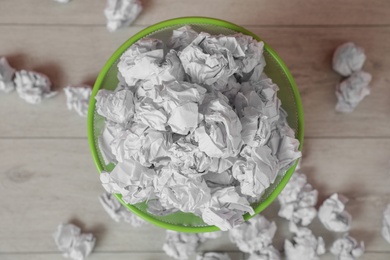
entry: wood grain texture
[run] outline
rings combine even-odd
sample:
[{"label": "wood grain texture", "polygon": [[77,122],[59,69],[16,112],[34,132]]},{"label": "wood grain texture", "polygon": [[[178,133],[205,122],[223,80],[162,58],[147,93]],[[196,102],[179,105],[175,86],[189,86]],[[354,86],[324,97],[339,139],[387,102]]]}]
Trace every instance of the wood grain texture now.
[{"label": "wood grain texture", "polygon": [[[384,27],[303,28],[271,28],[247,27],[259,35],[275,49],[291,70],[300,91],[304,107],[305,117],[305,137],[390,137],[390,92],[389,83],[390,57],[384,53],[390,53],[390,28]],[[92,85],[101,68],[110,55],[129,37],[143,27],[136,27],[111,35],[104,28],[88,27],[68,27],[0,26],[0,32],[7,40],[0,47],[0,53],[9,58],[11,65],[18,69],[30,69],[47,74],[52,79],[55,89],[59,90],[68,84],[88,83]],[[0,125],[0,137],[86,137],[85,122],[77,118],[76,114],[66,111],[64,97],[59,96],[45,102],[40,106],[27,105],[14,94],[8,95],[0,95],[0,118],[11,123]],[[336,84],[342,78],[331,70],[331,59],[334,49],[340,44],[350,39],[365,48],[368,57],[364,69],[373,74],[372,94],[364,99],[352,114],[338,114],[334,109],[336,98],[334,93]],[[61,118],[57,123],[53,124],[53,118]]]},{"label": "wood grain texture", "polygon": [[[305,0],[290,1],[282,0],[245,0],[241,1],[227,0],[215,0],[211,1],[205,0],[194,1],[188,0],[142,0],[144,10],[134,24],[139,25],[149,25],[164,20],[184,16],[208,16],[227,20],[242,25],[265,25],[270,26],[289,25],[377,25],[390,24],[390,2],[381,0],[371,0],[369,6],[365,0],[346,0],[342,1],[332,0],[325,1]],[[1,0],[0,5],[0,23],[11,24],[36,24],[40,25],[55,24],[90,25],[105,25],[105,17],[103,13],[106,1],[85,0],[81,1],[73,1],[66,5],[56,3],[51,0],[25,1],[21,0]]]},{"label": "wood grain texture", "polygon": [[[96,199],[103,192],[85,140],[10,140],[0,140],[2,164],[0,172],[0,204],[2,211],[0,211],[0,253],[45,252],[57,252],[51,236],[60,222],[70,222],[78,224],[86,232],[93,232],[97,238],[96,252],[160,252],[165,237],[164,230],[153,226],[133,228],[125,224],[116,223],[109,218]],[[306,143],[307,151],[310,155],[303,160],[303,172],[307,174],[310,182],[319,190],[320,198],[319,204],[334,192],[341,192],[351,199],[346,208],[353,216],[351,235],[366,242],[368,252],[390,252],[390,248],[380,234],[383,210],[390,201],[390,177],[389,172],[390,140],[369,140],[361,139],[341,140],[337,139],[317,140],[308,139]],[[270,219],[276,221],[278,228],[274,243],[277,248],[282,249],[284,239],[292,236],[288,231],[288,222],[276,216],[279,206],[276,201],[262,213]],[[221,239],[211,240],[203,245],[200,250],[234,251],[238,250],[230,243],[226,233]],[[310,226],[315,234],[323,236],[328,246],[338,235],[327,231],[317,221]],[[364,156],[366,160],[355,160]]]}]

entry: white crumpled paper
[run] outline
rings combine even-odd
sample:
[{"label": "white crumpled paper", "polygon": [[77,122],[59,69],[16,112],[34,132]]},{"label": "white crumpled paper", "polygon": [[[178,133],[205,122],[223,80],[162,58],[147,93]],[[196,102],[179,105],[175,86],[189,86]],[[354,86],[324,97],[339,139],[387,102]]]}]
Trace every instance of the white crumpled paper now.
[{"label": "white crumpled paper", "polygon": [[96,109],[97,113],[109,120],[117,123],[124,124],[128,123],[131,118],[134,114],[134,97],[133,92],[127,89],[121,89],[120,91],[113,92],[106,90],[100,90],[95,97],[96,101]]},{"label": "white crumpled paper", "polygon": [[371,74],[363,71],[359,71],[354,73],[348,78],[344,80],[338,85],[336,90],[336,94],[338,101],[335,108],[337,112],[348,113],[352,112],[355,108],[366,96],[370,94],[370,88],[369,84],[370,84],[372,78]]},{"label": "white crumpled paper", "polygon": [[13,92],[12,91],[15,89],[15,85],[13,81],[13,77],[15,73],[15,69],[12,68],[8,63],[8,62],[5,57],[0,57],[0,91],[7,93]]},{"label": "white crumpled paper", "polygon": [[161,204],[164,206],[174,207],[184,212],[199,212],[200,208],[205,206],[210,201],[211,197],[210,190],[207,186],[204,180],[200,177],[191,178],[181,174],[173,166],[168,166],[162,168],[154,177],[153,184],[156,196],[160,199]]},{"label": "white crumpled paper", "polygon": [[88,113],[88,109],[89,101],[91,94],[92,90],[90,86],[85,85],[81,85],[76,87],[72,86],[65,87],[64,90],[66,96],[68,109],[70,110],[74,109],[80,116],[85,117],[86,117]]},{"label": "white crumpled paper", "polygon": [[123,162],[118,163],[112,172],[110,173],[103,171],[100,175],[100,179],[105,190],[109,193],[117,193],[122,194],[122,199],[127,203],[131,204],[135,204],[146,200],[151,197],[154,189],[152,183],[155,171],[147,168],[143,166],[136,161],[132,160],[126,160]]},{"label": "white crumpled paper", "polygon": [[226,231],[232,229],[232,228],[241,224],[244,222],[242,215],[247,212],[254,216],[254,211],[250,204],[246,198],[240,196],[235,187],[227,187],[225,188],[217,188],[213,189],[210,202],[209,203],[202,213],[202,217],[205,222],[210,225],[215,225],[219,227],[222,231]]},{"label": "white crumpled paper", "polygon": [[272,240],[275,234],[277,228],[275,223],[269,221],[263,216],[257,215],[244,223],[240,226],[234,228],[229,231],[229,237],[232,242],[235,243],[240,250],[246,253],[251,253],[262,252],[263,249],[268,248],[272,244]]},{"label": "white crumpled paper", "polygon": [[172,31],[172,37],[171,35],[169,46],[177,51],[181,51],[187,46],[191,43],[197,38],[198,34],[197,32],[193,30],[190,26],[186,25],[186,26],[181,27]]},{"label": "white crumpled paper", "polygon": [[108,0],[107,5],[104,11],[104,13],[107,19],[107,27],[108,31],[112,32],[118,30],[119,28],[123,28],[129,26],[138,16],[142,10],[141,1],[137,0]]},{"label": "white crumpled paper", "polygon": [[175,81],[182,81],[184,78],[184,70],[178,56],[177,52],[172,49],[164,56],[165,45],[161,40],[149,38],[143,38],[131,46],[127,51],[123,53],[118,64],[118,69],[128,85],[132,88],[136,88],[137,96],[146,96],[155,99],[156,85],[160,85],[164,82]]},{"label": "white crumpled paper", "polygon": [[325,249],[325,245],[322,237],[317,238],[313,235],[311,230],[305,227],[299,227],[294,223],[290,221],[290,229],[295,235],[292,241],[286,239],[285,242],[284,247],[286,258],[288,260],[318,260],[320,255],[324,254],[326,250]]},{"label": "white crumpled paper", "polygon": [[332,245],[330,249],[331,253],[336,256],[336,259],[341,260],[354,260],[358,258],[363,255],[365,248],[363,240],[360,244],[354,239],[346,234],[341,238],[337,239]]},{"label": "white crumpled paper", "polygon": [[20,97],[30,104],[37,104],[41,103],[42,99],[52,97],[58,93],[50,91],[51,83],[48,77],[42,74],[36,72],[30,71],[21,70],[16,72],[14,81],[16,86],[16,89]]},{"label": "white crumpled paper", "polygon": [[364,49],[358,46],[351,42],[347,42],[339,46],[334,53],[333,58],[333,69],[337,72],[343,76],[349,76],[353,73],[361,70],[366,59],[366,57],[364,53]]},{"label": "white crumpled paper", "polygon": [[90,233],[86,234],[82,233],[81,232],[80,228],[72,224],[62,224],[58,226],[57,231],[53,234],[55,242],[58,248],[62,253],[64,257],[73,259],[74,260],[82,260],[86,258],[92,251],[95,245],[96,238]]},{"label": "white crumpled paper", "polygon": [[345,196],[336,193],[331,196],[323,202],[318,211],[318,217],[319,219],[325,227],[327,229],[334,232],[346,232],[350,229],[351,225],[352,218],[350,214],[345,210],[345,204],[349,201]]},{"label": "white crumpled paper", "polygon": [[202,254],[198,254],[196,258],[196,260],[231,260],[231,259],[227,253],[226,253],[209,252]]},{"label": "white crumpled paper", "polygon": [[236,72],[238,68],[234,61],[232,53],[224,49],[218,42],[217,38],[206,33],[200,33],[194,41],[179,53],[179,57],[183,65],[184,70],[190,77],[192,82],[200,84],[212,85],[219,90],[223,89],[226,85],[230,76]]},{"label": "white crumpled paper", "polygon": [[107,165],[112,162],[117,162],[115,156],[112,152],[111,146],[113,141],[121,134],[125,131],[123,125],[108,121],[105,124],[101,134],[98,138],[98,145],[101,152],[101,154],[106,165]]},{"label": "white crumpled paper", "polygon": [[204,118],[204,123],[200,123],[199,127],[195,131],[195,138],[199,145],[199,149],[211,157],[220,157],[224,158],[237,156],[242,145],[240,131],[241,133],[242,127],[239,118],[226,101],[222,99],[214,99],[206,104],[202,107]]},{"label": "white crumpled paper", "polygon": [[297,170],[292,176],[288,183],[279,195],[278,198],[281,207],[278,213],[279,216],[291,221],[296,224],[306,226],[310,224],[317,215],[317,211],[315,207],[317,202],[318,195],[318,191],[313,189],[311,185],[307,182],[306,175]]},{"label": "white crumpled paper", "polygon": [[383,213],[383,219],[382,230],[381,232],[384,239],[389,243],[390,243],[390,204],[388,204],[387,207]]},{"label": "white crumpled paper", "polygon": [[117,222],[123,222],[121,221],[128,223],[132,226],[135,227],[139,227],[145,225],[146,223],[144,220],[132,213],[126,208],[115,198],[113,194],[107,193],[103,193],[99,198],[99,200],[104,209],[109,215],[111,218]]},{"label": "white crumpled paper", "polygon": [[262,195],[265,191],[275,180],[279,171],[277,158],[272,156],[272,150],[267,146],[261,146],[254,148],[249,147],[251,146],[247,146],[241,151],[240,155],[243,157],[236,161],[233,167],[233,174],[234,178],[240,182],[241,192],[246,195],[253,197],[258,197]]},{"label": "white crumpled paper", "polygon": [[[109,192],[121,193],[126,202],[148,200],[147,212],[160,216],[180,211],[192,213],[202,218],[205,223],[227,230],[243,223],[244,213],[255,214],[250,204],[260,199],[265,190],[301,156],[294,131],[287,124],[287,113],[280,107],[281,103],[277,96],[278,86],[262,72],[265,65],[263,54],[263,43],[256,42],[252,37],[239,34],[228,36],[213,36],[206,33],[199,33],[186,26],[175,30],[167,46],[159,39],[145,38],[135,43],[123,53],[118,64],[119,84],[115,91],[100,90],[97,96],[96,111],[105,118],[105,126],[98,141],[105,162],[118,163],[120,175],[114,169],[114,175],[105,172],[101,175],[102,183]],[[132,170],[130,174],[125,175],[125,163],[132,162],[140,172],[147,172],[143,178]],[[138,196],[131,201],[132,194]]]},{"label": "white crumpled paper", "polygon": [[163,249],[167,255],[176,259],[187,259],[193,254],[194,254],[196,249],[199,245],[200,240],[196,233],[183,233],[167,230],[166,233],[166,241],[163,246]]}]

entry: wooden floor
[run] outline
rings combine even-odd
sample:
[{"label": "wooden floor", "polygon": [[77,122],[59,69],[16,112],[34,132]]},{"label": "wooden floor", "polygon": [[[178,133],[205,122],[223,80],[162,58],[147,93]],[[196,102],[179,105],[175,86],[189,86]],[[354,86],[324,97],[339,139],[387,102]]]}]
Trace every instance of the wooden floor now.
[{"label": "wooden floor", "polygon": [[[320,193],[319,203],[334,192],[342,193],[351,199],[347,208],[353,217],[351,235],[366,242],[366,255],[361,259],[378,260],[390,259],[390,247],[380,235],[383,209],[390,200],[390,0],[374,0],[315,1],[309,0],[284,1],[248,0],[244,1],[222,0],[145,0],[143,13],[132,27],[112,34],[105,30],[104,0],[74,0],[68,5],[58,4],[51,0],[0,0],[0,56],[6,56],[14,68],[34,70],[47,74],[58,91],[68,84],[93,83],[100,69],[113,51],[125,40],[144,27],[162,20],[181,16],[200,15],[224,19],[246,27],[260,36],[276,50],[292,71],[301,93],[305,112],[305,136],[303,168],[309,180]],[[90,260],[121,259],[153,260],[168,259],[161,249],[164,239],[164,230],[151,226],[137,229],[112,221],[97,202],[102,190],[87,144],[86,120],[66,110],[64,93],[37,106],[27,104],[14,93],[0,96],[0,260],[44,260],[61,259],[51,235],[58,224],[69,221],[80,225],[84,230],[93,232],[97,237],[97,246]],[[373,75],[372,92],[351,115],[336,114],[334,88],[340,77],[331,70],[331,56],[334,49],[344,41],[353,41],[365,48],[368,59],[364,68]],[[290,238],[286,222],[275,216],[279,204],[275,203],[263,213],[277,222],[278,230],[274,245],[281,250],[285,236]],[[201,250],[230,251],[233,260],[246,258],[224,237],[201,246]],[[310,226],[315,233],[324,237],[328,248],[338,235],[326,232],[317,220]],[[323,259],[334,259],[328,253]]]}]

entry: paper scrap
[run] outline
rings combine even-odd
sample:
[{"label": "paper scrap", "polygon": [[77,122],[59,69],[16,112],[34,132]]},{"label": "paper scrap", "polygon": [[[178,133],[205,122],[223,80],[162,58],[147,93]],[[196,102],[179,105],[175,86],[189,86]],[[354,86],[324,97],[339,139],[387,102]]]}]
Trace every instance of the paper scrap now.
[{"label": "paper scrap", "polygon": [[290,221],[290,229],[295,235],[292,241],[286,239],[285,242],[284,247],[286,258],[288,260],[300,260],[304,259],[311,260],[318,260],[320,255],[325,254],[325,245],[322,237],[315,237],[310,229],[303,227],[299,227],[294,223]]},{"label": "paper scrap", "polygon": [[145,167],[165,165],[169,157],[168,157],[167,153],[172,141],[172,135],[168,132],[158,131],[150,128],[146,125],[134,121],[126,128],[128,129],[118,134],[111,142],[111,151],[117,161],[122,162],[128,159],[135,160]]},{"label": "paper scrap", "polygon": [[182,233],[174,231],[168,230],[166,232],[166,241],[163,246],[163,249],[167,255],[176,259],[188,259],[191,255],[195,253],[195,251],[199,244],[199,236],[195,233]]},{"label": "paper scrap", "polygon": [[384,239],[389,243],[390,243],[390,204],[388,204],[387,207],[383,213],[383,219],[382,230],[381,232]]},{"label": "paper scrap", "polygon": [[175,81],[182,81],[185,75],[183,67],[175,50],[171,50],[164,56],[165,45],[161,40],[149,38],[143,38],[131,46],[127,51],[123,53],[118,64],[118,68],[129,87],[137,89],[138,96],[144,96],[152,98],[156,98],[156,85],[160,85],[164,82]]},{"label": "paper scrap", "polygon": [[120,124],[112,122],[107,120],[102,131],[102,133],[98,138],[98,144],[103,160],[106,165],[110,164],[112,162],[117,162],[117,161],[114,154],[112,153],[111,146],[114,140],[121,134],[125,131],[124,126]]},{"label": "paper scrap", "polygon": [[361,240],[360,244],[353,238],[346,234],[341,238],[337,239],[332,245],[330,249],[331,253],[336,256],[336,259],[343,260],[354,260],[358,258],[363,255],[365,249],[364,242],[362,241]]},{"label": "paper scrap", "polygon": [[96,110],[98,114],[104,117],[109,120],[117,123],[124,124],[128,123],[134,114],[134,95],[130,90],[126,89],[122,89],[114,92],[102,89],[97,94],[95,97],[96,101]]},{"label": "paper scrap", "polygon": [[305,175],[299,171],[295,171],[287,184],[278,197],[279,202],[281,207],[278,213],[279,216],[291,221],[299,225],[306,226],[310,224],[317,215],[317,211],[315,207],[317,202],[318,195],[318,191],[313,189],[311,185],[307,181],[306,175]]},{"label": "paper scrap", "polygon": [[318,215],[319,219],[322,223],[326,229],[335,232],[346,232],[350,229],[351,225],[352,218],[350,214],[345,210],[345,204],[349,201],[346,197],[340,194],[335,193],[323,202],[318,211]]},{"label": "paper scrap", "polygon": [[143,219],[137,216],[126,208],[116,199],[114,195],[106,192],[99,197],[99,200],[104,209],[114,221],[119,222],[123,222],[121,221],[128,223],[132,226],[135,227],[139,227],[145,225],[146,223]]},{"label": "paper scrap", "polygon": [[333,58],[333,69],[337,72],[343,76],[349,76],[353,73],[361,70],[366,59],[365,52],[364,54],[364,49],[351,42],[347,42],[339,46],[334,53]]},{"label": "paper scrap", "polygon": [[348,113],[352,112],[356,107],[366,96],[370,94],[370,88],[369,84],[370,84],[372,78],[371,74],[363,71],[359,71],[354,73],[348,78],[342,81],[337,87],[336,92],[336,96],[338,100],[335,108],[337,112]]},{"label": "paper scrap", "polygon": [[76,87],[72,86],[65,87],[64,90],[66,96],[68,109],[70,110],[74,109],[80,116],[85,117],[86,117],[88,113],[88,109],[89,101],[91,94],[92,90],[90,86],[85,85],[81,85]]},{"label": "paper scrap", "polygon": [[13,78],[15,73],[15,69],[11,67],[5,57],[0,57],[0,91],[7,93],[8,93],[12,92],[15,88],[15,83],[14,85]]},{"label": "paper scrap", "polygon": [[222,99],[214,99],[203,106],[204,121],[195,131],[195,138],[199,144],[199,149],[211,157],[220,157],[224,158],[237,156],[242,146],[241,135],[240,133],[242,128],[239,118],[226,101]]},{"label": "paper scrap", "polygon": [[231,260],[231,259],[227,253],[226,253],[209,252],[202,254],[198,254],[196,258],[196,260]]},{"label": "paper scrap", "polygon": [[74,260],[82,260],[86,258],[92,251],[95,245],[96,238],[92,234],[88,233],[86,234],[81,232],[80,228],[72,224],[62,224],[58,226],[58,227],[55,233],[53,234],[55,242],[58,248],[61,252],[64,257],[73,259]]},{"label": "paper scrap", "polygon": [[254,148],[249,147],[251,146],[246,146],[241,152],[240,154],[243,158],[238,159],[233,166],[233,177],[240,182],[241,192],[246,195],[253,197],[260,197],[265,191],[275,180],[277,176],[279,170],[278,165],[277,158],[273,157],[271,149],[267,146],[261,146]]},{"label": "paper scrap", "polygon": [[246,253],[253,253],[260,252],[272,244],[272,240],[275,234],[277,228],[275,223],[268,221],[264,216],[258,215],[250,219],[240,226],[234,228],[229,231],[229,237],[232,242],[235,243],[240,250]]},{"label": "paper scrap", "polygon": [[102,171],[100,175],[100,179],[102,183],[102,185],[108,193],[117,193],[122,194],[122,199],[127,203],[131,204],[135,204],[146,200],[151,197],[153,191],[153,187],[152,183],[155,172],[153,169],[149,169],[143,166],[139,162],[132,160],[126,160],[123,162],[118,163],[112,172],[110,173]]},{"label": "paper scrap", "polygon": [[108,31],[112,32],[117,30],[128,26],[133,23],[140,13],[142,9],[141,1],[137,0],[108,0],[107,5],[104,11],[104,13],[107,19],[107,27]]},{"label": "paper scrap", "polygon": [[152,199],[147,202],[147,212],[149,212],[151,214],[158,216],[165,216],[174,213],[178,212],[179,210],[172,206],[172,207],[165,205],[165,207],[161,204],[160,200],[156,199]]},{"label": "paper scrap", "polygon": [[229,230],[243,223],[244,221],[242,217],[243,213],[249,213],[254,216],[254,211],[246,198],[240,196],[235,187],[227,187],[225,188],[214,188],[212,192],[211,199],[202,213],[202,217],[205,222],[210,225],[215,225],[223,231]]},{"label": "paper scrap", "polygon": [[193,30],[190,26],[186,25],[186,26],[181,27],[172,31],[172,35],[170,39],[170,43],[169,44],[171,48],[176,50],[177,51],[181,51],[192,42],[197,38],[198,34],[197,32]]},{"label": "paper scrap", "polygon": [[51,83],[47,76],[36,72],[30,71],[21,70],[16,72],[14,82],[16,86],[16,89],[20,97],[30,104],[37,104],[41,103],[42,99],[50,98],[56,95],[57,93],[50,90],[51,86]]},{"label": "paper scrap", "polygon": [[205,182],[201,177],[188,177],[179,173],[173,166],[164,166],[154,177],[153,184],[156,196],[159,198],[162,205],[172,206],[184,212],[199,213],[200,208],[204,207],[211,199],[210,191]]}]

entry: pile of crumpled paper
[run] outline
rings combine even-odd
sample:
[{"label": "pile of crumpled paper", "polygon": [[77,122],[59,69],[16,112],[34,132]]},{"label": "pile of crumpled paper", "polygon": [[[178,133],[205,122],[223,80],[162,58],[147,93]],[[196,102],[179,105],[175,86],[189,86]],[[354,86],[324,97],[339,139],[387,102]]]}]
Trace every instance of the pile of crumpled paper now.
[{"label": "pile of crumpled paper", "polygon": [[111,162],[117,164],[112,172],[102,172],[101,181],[107,192],[121,194],[124,201],[130,204],[148,201],[148,211],[158,216],[179,211],[192,213],[202,217],[207,224],[218,226],[222,230],[228,230],[243,223],[243,214],[248,213],[253,215],[254,211],[250,204],[260,198],[280,174],[284,174],[302,154],[298,151],[299,142],[286,120],[287,114],[281,107],[281,102],[277,96],[278,86],[262,71],[266,65],[263,53],[264,44],[242,34],[213,36],[207,33],[198,33],[188,26],[175,29],[168,44],[157,39],[144,38],[135,43],[122,55],[118,64],[118,87],[113,91],[102,89],[96,95],[96,112],[105,118],[105,126],[98,143],[107,164]]}]

